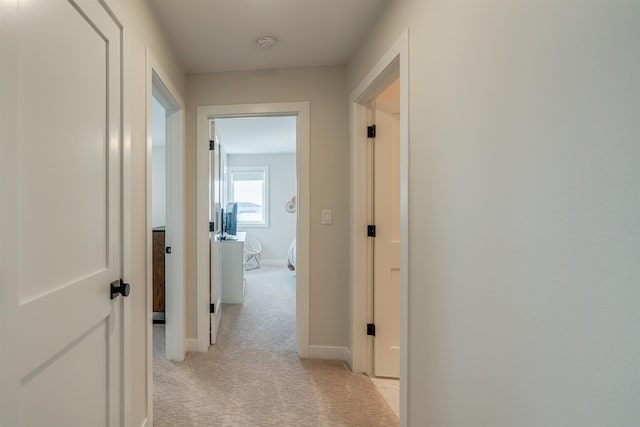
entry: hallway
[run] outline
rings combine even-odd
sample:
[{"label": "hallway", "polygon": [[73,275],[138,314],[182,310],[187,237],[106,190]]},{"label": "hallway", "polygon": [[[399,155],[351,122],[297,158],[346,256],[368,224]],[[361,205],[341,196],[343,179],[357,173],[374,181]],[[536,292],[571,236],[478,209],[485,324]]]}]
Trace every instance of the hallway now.
[{"label": "hallway", "polygon": [[283,267],[266,266],[260,269],[246,272],[246,292],[244,305],[224,305],[222,321],[217,344],[206,353],[189,353],[184,362],[168,362],[158,355],[163,354],[164,340],[163,325],[154,325],[154,426],[374,426],[395,426],[399,421],[366,375],[352,373],[344,361],[300,360],[295,353],[295,278]]}]

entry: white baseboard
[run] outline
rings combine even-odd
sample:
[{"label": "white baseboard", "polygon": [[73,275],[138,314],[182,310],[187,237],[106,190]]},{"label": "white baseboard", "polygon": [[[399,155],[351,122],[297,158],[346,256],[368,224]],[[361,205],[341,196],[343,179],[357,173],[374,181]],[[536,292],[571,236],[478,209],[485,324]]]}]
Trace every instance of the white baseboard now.
[{"label": "white baseboard", "polygon": [[197,339],[193,338],[189,338],[185,340],[185,352],[197,352],[198,350],[198,344]]},{"label": "white baseboard", "polygon": [[345,347],[326,346],[310,345],[309,348],[309,358],[316,359],[337,360],[341,360],[351,364],[352,355],[349,349]]},{"label": "white baseboard", "polygon": [[284,260],[262,259],[264,260],[260,260],[261,265],[270,266],[286,266],[288,261]]}]

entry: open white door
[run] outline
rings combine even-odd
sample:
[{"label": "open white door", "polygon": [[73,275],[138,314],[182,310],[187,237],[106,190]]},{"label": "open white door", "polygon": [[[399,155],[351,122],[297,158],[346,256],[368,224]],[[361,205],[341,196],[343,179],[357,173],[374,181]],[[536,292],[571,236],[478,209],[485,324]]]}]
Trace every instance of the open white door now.
[{"label": "open white door", "polygon": [[374,217],[376,228],[376,236],[374,240],[374,317],[375,327],[373,371],[376,376],[398,378],[400,367],[400,137],[399,114],[389,113],[378,108],[375,112],[376,137],[373,143],[374,157]]},{"label": "open white door", "polygon": [[215,235],[222,232],[221,197],[221,186],[222,182],[220,158],[220,146],[218,143],[215,132],[215,122],[211,120],[210,125],[209,175],[210,223],[213,223],[212,231],[210,231],[210,336],[210,343],[215,344],[220,324],[222,312],[221,297],[222,287],[221,280],[221,250],[220,243],[216,240]]},{"label": "open white door", "polygon": [[124,302],[122,296],[111,297],[110,284],[121,280],[123,267],[122,198],[121,166],[123,150],[121,120],[121,30],[105,7],[97,1],[35,0],[21,1],[2,1],[1,97],[0,206],[0,282],[1,374],[0,424],[10,426],[117,426],[124,425],[123,384],[123,320]]}]

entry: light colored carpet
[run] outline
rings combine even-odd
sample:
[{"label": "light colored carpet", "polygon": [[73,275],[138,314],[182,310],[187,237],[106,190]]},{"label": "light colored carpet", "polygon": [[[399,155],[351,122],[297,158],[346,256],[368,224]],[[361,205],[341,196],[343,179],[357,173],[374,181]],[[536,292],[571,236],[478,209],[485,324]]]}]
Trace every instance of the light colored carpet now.
[{"label": "light colored carpet", "polygon": [[247,273],[245,304],[241,305],[224,305],[221,328],[216,345],[211,347],[207,353],[189,353],[184,362],[170,362],[163,359],[164,345],[164,325],[154,325],[154,425],[160,427],[220,426],[398,426],[398,420],[367,376],[353,373],[345,362],[298,359],[295,350],[295,278],[283,267],[264,267]]}]

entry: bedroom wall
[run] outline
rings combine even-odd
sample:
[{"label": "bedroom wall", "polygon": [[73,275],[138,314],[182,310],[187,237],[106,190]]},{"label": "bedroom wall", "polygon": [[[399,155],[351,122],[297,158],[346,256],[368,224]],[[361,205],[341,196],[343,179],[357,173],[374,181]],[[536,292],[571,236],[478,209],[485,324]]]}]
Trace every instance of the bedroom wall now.
[{"label": "bedroom wall", "polygon": [[[186,160],[187,246],[187,311],[188,315],[187,336],[194,339],[196,330],[195,305],[195,153],[196,106],[270,102],[310,102],[310,215],[310,345],[347,347],[349,343],[349,304],[348,259],[349,189],[348,120],[346,70],[345,66],[336,66],[201,74],[188,76],[186,129],[187,133]],[[321,211],[325,207],[333,210],[333,222],[331,226],[321,225]],[[326,315],[329,306],[331,315]]]},{"label": "bedroom wall", "polygon": [[130,1],[118,0],[125,15],[122,17],[125,33],[125,51],[124,66],[125,84],[127,88],[125,103],[125,120],[130,128],[130,135],[125,135],[125,143],[131,144],[131,193],[130,197],[131,211],[131,276],[125,279],[130,280],[132,290],[129,297],[131,308],[131,349],[132,359],[131,374],[132,426],[141,426],[147,417],[147,405],[146,392],[147,384],[146,369],[147,355],[146,351],[147,333],[146,298],[146,237],[147,227],[151,225],[146,223],[146,75],[146,47],[149,47],[179,93],[183,98],[186,92],[186,77],[182,68],[170,47],[146,1]]},{"label": "bedroom wall", "polygon": [[152,227],[165,226],[166,224],[166,146],[153,146],[152,153]]},{"label": "bedroom wall", "polygon": [[353,90],[405,28],[410,31],[410,140],[408,411],[407,426],[547,426],[588,427],[640,425],[640,342],[639,338],[640,255],[640,8],[637,2],[452,2],[399,0],[390,2],[348,67],[349,91]]},{"label": "bedroom wall", "polygon": [[275,263],[279,265],[286,266],[287,253],[290,245],[296,235],[296,214],[288,213],[283,206],[296,192],[296,154],[259,154],[245,155],[235,154],[227,156],[227,166],[269,166],[269,227],[242,227],[238,229],[252,234],[260,241],[262,248],[261,258],[264,263]]},{"label": "bedroom wall", "polygon": [[152,97],[152,202],[152,227],[166,226],[166,130],[166,111],[156,99]]}]

